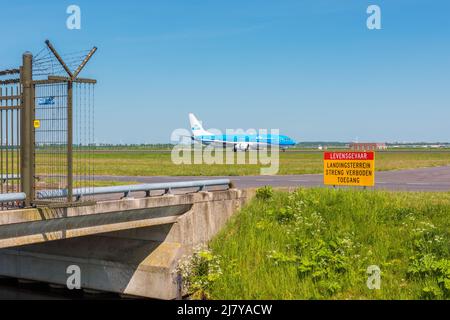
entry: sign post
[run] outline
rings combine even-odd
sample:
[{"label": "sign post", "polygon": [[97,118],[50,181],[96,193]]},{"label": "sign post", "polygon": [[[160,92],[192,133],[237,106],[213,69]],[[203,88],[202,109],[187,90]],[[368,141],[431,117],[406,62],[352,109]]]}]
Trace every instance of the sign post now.
[{"label": "sign post", "polygon": [[375,185],[375,155],[373,151],[368,152],[324,152],[324,185],[343,186],[359,186],[366,187]]}]

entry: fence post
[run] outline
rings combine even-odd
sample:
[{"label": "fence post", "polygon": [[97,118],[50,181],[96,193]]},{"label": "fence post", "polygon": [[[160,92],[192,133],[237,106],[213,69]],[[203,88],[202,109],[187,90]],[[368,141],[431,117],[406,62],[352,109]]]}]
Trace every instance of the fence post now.
[{"label": "fence post", "polygon": [[69,203],[73,201],[73,83],[70,79],[68,82],[67,109],[67,166],[67,188],[68,192],[67,195],[67,199]]},{"label": "fence post", "polygon": [[23,55],[23,62],[21,70],[22,99],[21,124],[21,133],[20,137],[21,143],[21,189],[26,195],[25,206],[29,207],[34,199],[34,146],[34,131],[33,127],[34,115],[34,97],[33,90],[32,67],[32,61],[33,57],[30,52],[25,52]]}]

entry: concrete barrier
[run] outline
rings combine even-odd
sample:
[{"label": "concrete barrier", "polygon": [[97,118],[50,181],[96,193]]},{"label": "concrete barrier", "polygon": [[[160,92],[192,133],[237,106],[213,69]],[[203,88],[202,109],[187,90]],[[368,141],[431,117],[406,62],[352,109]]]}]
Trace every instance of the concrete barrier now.
[{"label": "concrete barrier", "polygon": [[5,212],[0,215],[0,260],[0,275],[65,285],[69,276],[66,272],[69,265],[77,265],[81,271],[81,288],[106,291],[137,296],[164,299],[175,299],[179,293],[176,275],[174,271],[180,258],[191,251],[194,246],[207,242],[225,225],[227,221],[248,199],[246,190],[231,189],[226,191],[203,192],[138,199],[127,199],[99,203],[94,206],[63,209],[39,209],[17,210]]}]

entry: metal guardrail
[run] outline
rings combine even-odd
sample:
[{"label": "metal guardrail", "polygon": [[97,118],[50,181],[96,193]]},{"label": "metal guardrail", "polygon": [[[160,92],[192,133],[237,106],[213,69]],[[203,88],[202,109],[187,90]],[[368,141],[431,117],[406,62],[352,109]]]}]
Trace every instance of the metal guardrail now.
[{"label": "metal guardrail", "polygon": [[[210,186],[225,186],[229,188],[232,182],[228,179],[216,179],[214,180],[208,180],[186,181],[180,182],[158,183],[118,186],[102,187],[86,188],[79,188],[73,189],[73,195],[79,199],[83,196],[94,195],[99,195],[121,193],[126,197],[128,196],[130,192],[146,192],[146,196],[150,196],[150,191],[160,190],[164,190],[165,194],[169,193],[174,189],[199,188],[198,192]],[[37,192],[37,199],[42,200],[52,198],[58,198],[67,197],[68,189],[60,189],[58,190],[44,190]]]},{"label": "metal guardrail", "polygon": [[17,201],[24,201],[26,198],[26,194],[24,193],[7,193],[5,194],[0,194],[0,203],[10,202]]}]

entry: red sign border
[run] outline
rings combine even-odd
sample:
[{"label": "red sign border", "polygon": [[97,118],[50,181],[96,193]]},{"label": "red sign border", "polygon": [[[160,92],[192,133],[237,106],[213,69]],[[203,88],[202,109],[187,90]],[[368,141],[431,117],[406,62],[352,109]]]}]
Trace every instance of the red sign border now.
[{"label": "red sign border", "polygon": [[[373,151],[326,151],[328,152],[324,152],[324,160],[337,161],[367,161],[374,160],[375,156],[375,152]],[[358,157],[346,158],[346,156],[343,156],[342,159],[336,158],[331,159],[331,154],[344,154],[348,155],[363,154],[367,155],[367,157]]]}]

